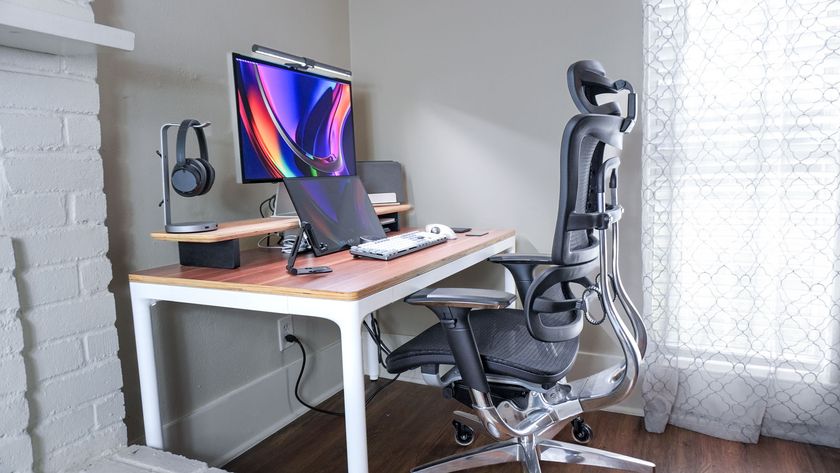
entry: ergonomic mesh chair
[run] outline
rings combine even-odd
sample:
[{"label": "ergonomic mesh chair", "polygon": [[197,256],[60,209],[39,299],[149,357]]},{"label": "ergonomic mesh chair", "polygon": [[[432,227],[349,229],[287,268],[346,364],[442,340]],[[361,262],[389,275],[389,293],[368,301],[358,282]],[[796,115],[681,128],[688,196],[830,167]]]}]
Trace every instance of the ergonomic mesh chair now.
[{"label": "ergonomic mesh chair", "polygon": [[[426,383],[444,388],[444,394],[473,408],[476,414],[455,411],[456,440],[468,444],[471,429],[485,430],[499,442],[415,467],[414,472],[448,472],[507,462],[520,462],[527,473],[540,472],[540,461],[584,464],[642,472],[655,471],[652,462],[551,439],[583,412],[602,409],[626,399],[636,383],[646,344],[646,332],[641,318],[622,285],[618,265],[619,222],[623,211],[617,199],[618,156],[606,158],[606,150],[621,150],[624,134],[631,130],[635,119],[635,95],[626,81],[610,82],[597,61],[583,61],[573,64],[568,71],[569,85],[575,103],[583,113],[572,118],[564,130],[561,154],[561,190],[552,253],[548,255],[504,254],[489,259],[504,266],[512,273],[524,310],[509,309],[516,296],[496,290],[439,288],[422,290],[404,299],[409,303],[429,307],[441,321],[392,352],[385,363],[392,374],[420,367]],[[568,382],[565,378],[575,361],[585,319],[596,325],[607,320],[625,357],[620,363],[581,379]],[[629,91],[627,116],[622,118],[618,104],[597,105],[598,95],[615,94],[623,88]],[[597,301],[603,314],[599,320],[589,310]],[[629,326],[619,314],[615,300],[628,318]],[[441,375],[440,365],[455,366]],[[534,273],[539,265],[547,268],[539,274]]]}]

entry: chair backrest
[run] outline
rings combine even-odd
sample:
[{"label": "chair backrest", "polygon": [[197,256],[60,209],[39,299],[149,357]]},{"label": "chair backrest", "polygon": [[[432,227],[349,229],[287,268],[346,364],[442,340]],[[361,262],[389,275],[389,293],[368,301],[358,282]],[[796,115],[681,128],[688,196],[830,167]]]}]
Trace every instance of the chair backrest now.
[{"label": "chair backrest", "polygon": [[[560,265],[574,265],[592,261],[598,257],[598,241],[593,228],[584,229],[570,228],[569,220],[572,213],[591,213],[596,211],[594,198],[598,187],[604,185],[595,178],[604,162],[606,144],[620,151],[623,145],[623,135],[631,130],[635,119],[635,97],[632,86],[625,81],[611,81],[598,61],[586,60],[573,63],[567,72],[568,84],[574,102],[583,113],[572,118],[564,129],[561,151],[561,175],[559,205],[552,251],[552,263]],[[621,108],[615,101],[597,105],[596,96],[603,94],[614,94],[623,89],[629,90],[627,118],[621,118]]]},{"label": "chair backrest", "polygon": [[[586,286],[591,285],[586,279],[599,264],[600,247],[602,243],[597,236],[598,218],[597,194],[605,192],[606,181],[610,180],[619,162],[613,155],[605,156],[608,148],[617,152],[623,148],[623,137],[632,127],[635,121],[635,95],[630,84],[625,81],[614,82],[607,78],[600,64],[595,61],[580,61],[570,66],[568,75],[570,91],[577,106],[584,112],[571,118],[564,129],[560,157],[561,166],[559,203],[551,259],[555,267],[548,269],[532,282],[523,299],[529,331],[537,339],[549,342],[567,340],[578,336],[583,326],[582,313],[569,303],[576,299],[569,285],[573,282]],[[622,89],[629,90],[627,117],[621,117],[621,107],[615,102],[596,105],[596,96],[603,94],[613,94]],[[563,296],[559,299],[553,296],[543,297],[551,289],[558,286],[562,289]]]},{"label": "chair backrest", "polygon": [[552,252],[552,263],[559,265],[576,265],[593,261],[598,257],[599,241],[595,233],[595,226],[588,228],[577,228],[570,225],[570,219],[573,213],[579,214],[596,212],[595,193],[604,184],[596,179],[603,164],[606,145],[619,150],[623,147],[623,134],[620,129],[623,118],[619,116],[605,115],[582,114],[574,117],[569,121],[564,130],[560,161],[561,163],[559,203]]}]

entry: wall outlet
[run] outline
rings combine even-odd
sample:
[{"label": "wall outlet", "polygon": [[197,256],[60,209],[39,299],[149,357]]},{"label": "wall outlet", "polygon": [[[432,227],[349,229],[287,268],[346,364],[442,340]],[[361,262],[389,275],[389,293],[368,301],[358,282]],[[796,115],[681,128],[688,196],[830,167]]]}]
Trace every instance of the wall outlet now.
[{"label": "wall outlet", "polygon": [[292,317],[284,317],[278,320],[278,331],[279,347],[280,351],[285,350],[292,343],[285,340],[285,336],[290,334],[294,334],[293,324]]}]

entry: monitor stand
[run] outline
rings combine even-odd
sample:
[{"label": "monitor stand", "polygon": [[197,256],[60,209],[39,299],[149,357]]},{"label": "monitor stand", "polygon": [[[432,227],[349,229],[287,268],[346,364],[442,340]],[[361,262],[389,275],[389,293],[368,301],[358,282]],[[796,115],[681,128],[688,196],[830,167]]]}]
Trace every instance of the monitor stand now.
[{"label": "monitor stand", "polygon": [[285,185],[282,181],[277,185],[277,189],[275,195],[275,200],[274,211],[271,217],[273,218],[292,219],[298,219],[298,216],[296,212],[286,189]]}]

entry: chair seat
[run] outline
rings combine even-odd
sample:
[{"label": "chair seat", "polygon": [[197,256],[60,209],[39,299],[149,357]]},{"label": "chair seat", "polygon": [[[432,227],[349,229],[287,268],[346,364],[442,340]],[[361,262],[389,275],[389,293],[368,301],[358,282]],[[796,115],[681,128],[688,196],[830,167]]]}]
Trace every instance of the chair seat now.
[{"label": "chair seat", "polygon": [[[554,384],[565,376],[575,361],[579,345],[579,338],[557,343],[547,343],[536,340],[529,333],[523,311],[512,309],[478,310],[470,313],[470,322],[486,373],[513,377],[542,385]],[[389,372],[395,374],[426,365],[454,365],[455,362],[441,324],[436,324],[397,349],[387,357],[386,365]],[[543,315],[546,324],[561,323],[565,321],[558,315],[554,321],[549,316]]]}]

